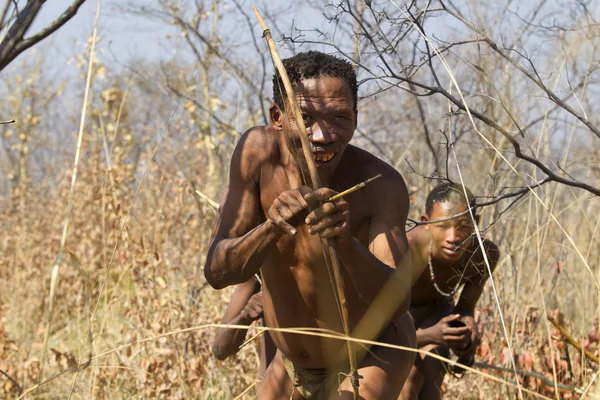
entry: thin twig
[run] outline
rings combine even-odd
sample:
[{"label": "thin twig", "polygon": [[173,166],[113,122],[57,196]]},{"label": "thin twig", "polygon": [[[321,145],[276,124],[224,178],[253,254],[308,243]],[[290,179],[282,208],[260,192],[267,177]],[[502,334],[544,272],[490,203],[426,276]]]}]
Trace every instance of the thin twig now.
[{"label": "thin twig", "polygon": [[209,197],[200,191],[200,190],[197,189],[193,192],[196,194],[205,201],[215,210],[219,210],[220,205]]},{"label": "thin twig", "polygon": [[234,400],[238,400],[243,398],[243,396],[247,393],[260,382],[258,381],[256,381],[253,383],[241,393],[236,397],[235,398]]},{"label": "thin twig", "polygon": [[15,379],[14,379],[7,373],[0,369],[0,373],[3,375],[13,383],[18,389],[18,396],[22,396],[21,395],[23,391],[23,388],[19,385]]},{"label": "thin twig", "polygon": [[[136,187],[133,196],[122,221],[110,259],[100,287],[96,302],[90,320],[90,324],[88,330],[88,335],[85,337],[83,346],[85,347],[88,341],[92,340],[91,332],[93,321],[94,323],[99,307],[101,298],[108,281],[109,273],[114,262],[118,248],[122,241],[124,232],[129,220],[133,206],[138,197],[143,183],[151,167],[160,146],[167,134],[170,126],[184,98],[180,98],[174,109],[149,157],[148,163],[142,174]],[[195,77],[197,73],[193,73],[187,83],[189,87],[192,81]],[[75,370],[76,374],[80,371]]]},{"label": "thin twig", "polygon": [[592,353],[583,347],[573,336],[569,334],[563,326],[555,319],[551,316],[547,316],[548,320],[558,329],[567,342],[577,349],[578,351],[583,353],[587,358],[596,363],[600,365],[600,359]]},{"label": "thin twig", "polygon": [[[520,369],[516,369],[516,371],[519,375],[533,377],[542,381],[546,385],[551,388],[557,387],[561,389],[573,392],[581,392],[581,389],[575,386],[554,382],[542,374],[537,372],[524,370]],[[483,362],[475,362],[473,366],[484,369],[492,369],[504,372],[516,372],[512,368],[509,368],[490,364]]]},{"label": "thin twig", "polygon": [[50,288],[48,312],[46,332],[45,332],[40,363],[40,370],[39,375],[41,380],[43,377],[43,371],[48,345],[55,303],[56,292],[60,271],[60,265],[66,242],[73,202],[81,151],[83,135],[86,117],[94,63],[94,55],[101,4],[101,0],[98,0],[98,4],[95,19],[93,30],[89,56],[89,62],[82,108],[79,129],[72,175],[67,208],[63,228],[59,250],[52,267]]}]

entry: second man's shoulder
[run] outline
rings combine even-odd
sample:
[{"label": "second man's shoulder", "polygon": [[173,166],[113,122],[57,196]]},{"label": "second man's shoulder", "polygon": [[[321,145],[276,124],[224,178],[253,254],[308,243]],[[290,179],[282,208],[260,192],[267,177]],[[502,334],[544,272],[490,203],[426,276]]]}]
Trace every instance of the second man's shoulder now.
[{"label": "second man's shoulder", "polygon": [[485,250],[486,257],[485,258],[481,250],[482,248],[478,242],[476,237],[475,242],[476,249],[474,254],[473,259],[474,264],[478,266],[482,266],[486,264],[486,259],[489,263],[492,270],[494,270],[499,260],[500,256],[500,250],[497,244],[490,240],[486,238],[482,238],[483,247]]}]

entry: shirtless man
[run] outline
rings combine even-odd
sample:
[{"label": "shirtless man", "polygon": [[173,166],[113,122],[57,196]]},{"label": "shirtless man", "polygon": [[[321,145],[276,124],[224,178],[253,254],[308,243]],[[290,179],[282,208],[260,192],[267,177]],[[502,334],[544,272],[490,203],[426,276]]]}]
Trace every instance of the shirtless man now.
[{"label": "shirtless man", "polygon": [[[228,305],[222,320],[222,324],[243,325],[249,325],[256,321],[259,325],[264,326],[263,309],[263,296],[259,279],[255,276],[248,281],[237,286]],[[247,330],[227,328],[218,328],[215,335],[212,346],[213,355],[220,360],[224,360],[238,352],[246,337]],[[259,376],[262,378],[268,366],[271,362],[276,352],[276,348],[269,334],[265,333],[260,336],[260,353]]]},{"label": "shirtless man", "polygon": [[[408,233],[413,271],[413,281],[410,313],[417,329],[417,347],[435,351],[446,358],[450,356],[450,349],[459,356],[459,362],[470,365],[480,340],[474,316],[474,310],[489,276],[479,244],[474,234],[474,228],[468,208],[475,205],[473,195],[467,190],[466,198],[462,186],[446,182],[434,188],[427,197],[425,214],[421,215],[421,221],[428,224],[420,225]],[[441,387],[447,366],[439,360],[419,355],[399,399],[441,399]],[[484,238],[483,243],[492,272],[496,266],[499,256],[498,246]],[[464,285],[457,304],[454,306],[454,296],[460,285]],[[475,215],[475,221],[479,222],[479,216]]]},{"label": "shirtless man", "polygon": [[[377,326],[377,337],[367,338],[391,344],[414,347],[416,343],[414,327],[407,312],[410,304],[410,270],[408,246],[404,226],[409,206],[407,190],[403,178],[395,169],[367,152],[349,144],[357,125],[357,84],[355,72],[350,64],[333,56],[311,51],[299,54],[284,61],[303,115],[323,187],[314,191],[308,188],[310,179],[299,140],[299,133],[278,75],[274,76],[274,102],[270,108],[270,125],[252,128],[244,133],[232,156],[229,185],[220,208],[205,266],[205,277],[212,287],[219,289],[246,281],[259,271],[263,282],[263,301],[265,322],[269,328],[321,328],[343,332],[340,315],[321,244],[321,238],[329,238],[336,246],[341,263],[350,322],[355,327],[374,302],[387,281],[398,282],[396,307],[383,318],[384,324]],[[343,374],[348,374],[346,343],[342,340],[270,330],[278,352],[267,370],[258,394],[258,399],[304,399],[353,398],[351,380]],[[414,353],[374,345],[358,366],[361,399],[396,399],[414,361]],[[342,199],[327,201],[330,196],[380,173],[383,177]],[[307,203],[324,202],[311,211]],[[377,307],[375,315],[386,314]]]}]

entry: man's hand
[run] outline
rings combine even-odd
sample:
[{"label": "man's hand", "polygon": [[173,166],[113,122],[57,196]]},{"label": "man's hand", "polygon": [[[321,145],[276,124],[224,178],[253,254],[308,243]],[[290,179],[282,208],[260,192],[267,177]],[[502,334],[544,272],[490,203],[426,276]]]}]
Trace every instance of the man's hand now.
[{"label": "man's hand", "polygon": [[443,318],[435,325],[426,329],[429,342],[437,345],[455,350],[464,351],[465,348],[469,346],[471,339],[471,332],[469,326],[453,327],[451,326],[453,321],[460,321],[460,314],[452,314]]},{"label": "man's hand", "polygon": [[477,348],[481,342],[478,330],[477,324],[472,316],[468,315],[465,315],[460,318],[466,324],[470,331],[470,341],[467,346],[459,351],[462,356],[462,354],[469,355],[474,354]]},{"label": "man's hand", "polygon": [[262,290],[252,296],[245,307],[240,314],[247,316],[251,321],[257,320],[263,316],[263,295]]},{"label": "man's hand", "polygon": [[274,201],[272,205],[268,211],[267,216],[276,230],[282,234],[287,234],[296,235],[296,228],[305,216],[308,203],[303,196],[312,190],[307,187],[300,187],[300,188],[282,192]]},{"label": "man's hand", "polygon": [[337,242],[347,240],[350,236],[350,217],[349,204],[342,198],[329,202],[325,200],[338,193],[328,188],[321,188],[304,195],[304,199],[310,203],[317,203],[325,201],[322,205],[316,208],[307,216],[305,221],[309,228],[310,234],[318,234],[322,237],[327,238],[334,238]]}]

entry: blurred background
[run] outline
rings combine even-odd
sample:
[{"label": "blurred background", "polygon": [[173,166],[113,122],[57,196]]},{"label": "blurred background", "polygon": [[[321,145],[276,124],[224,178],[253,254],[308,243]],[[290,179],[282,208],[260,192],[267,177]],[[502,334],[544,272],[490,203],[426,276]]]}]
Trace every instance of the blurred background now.
[{"label": "blurred background", "polygon": [[[430,189],[444,179],[465,183],[478,198],[482,234],[500,245],[501,260],[477,307],[483,341],[476,359],[477,369],[552,399],[595,398],[597,376],[600,261],[600,103],[596,100],[600,94],[600,3],[589,0],[493,0],[335,1],[299,0],[292,2],[229,0],[119,1],[11,0],[1,4],[0,83],[0,245],[0,397],[132,399],[210,399],[253,398],[257,382],[257,340],[223,363],[209,353],[214,330],[206,324],[219,323],[232,290],[214,291],[205,281],[202,270],[217,204],[227,184],[230,155],[241,134],[250,127],[267,123],[274,67],[251,6],[258,5],[284,58],[301,51],[318,49],[348,59],[356,66],[359,80],[359,125],[353,141],[397,168],[408,183],[411,199],[410,219],[418,220]],[[519,399],[519,389],[470,372],[461,379],[448,375],[444,385],[447,399]],[[75,4],[79,8],[57,30],[38,42],[26,41],[68,14]],[[553,317],[579,347],[573,346],[548,318]],[[26,19],[34,18],[21,35]]]}]

